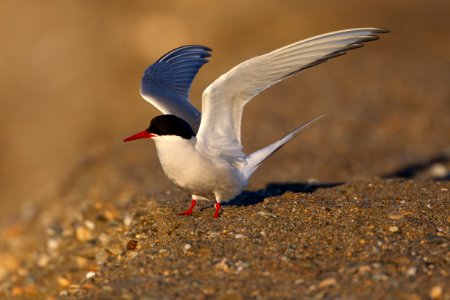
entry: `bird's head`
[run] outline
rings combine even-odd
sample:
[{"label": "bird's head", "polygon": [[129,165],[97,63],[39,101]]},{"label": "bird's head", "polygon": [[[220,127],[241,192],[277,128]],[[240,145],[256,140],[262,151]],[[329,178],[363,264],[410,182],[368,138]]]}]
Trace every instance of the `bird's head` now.
[{"label": "bird's head", "polygon": [[123,140],[125,142],[143,138],[150,138],[166,136],[178,136],[185,139],[190,139],[195,136],[195,134],[191,127],[187,122],[180,118],[174,115],[161,115],[152,119],[148,128],[143,131],[133,135]]}]

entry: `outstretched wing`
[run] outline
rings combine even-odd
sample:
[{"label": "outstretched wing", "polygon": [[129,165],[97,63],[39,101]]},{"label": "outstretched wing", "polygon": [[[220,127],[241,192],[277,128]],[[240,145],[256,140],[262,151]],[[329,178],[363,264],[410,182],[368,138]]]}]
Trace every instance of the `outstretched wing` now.
[{"label": "outstretched wing", "polygon": [[376,34],[387,32],[386,30],[374,28],[359,28],[333,32],[317,36],[294,43],[260,56],[245,61],[221,76],[210,85],[204,92],[202,98],[202,114],[201,123],[197,137],[197,150],[216,155],[220,155],[235,160],[243,157],[240,134],[242,111],[244,106],[255,96],[272,85],[305,69],[322,63],[330,59],[344,54],[349,50],[361,47],[366,42],[378,39]]},{"label": "outstretched wing", "polygon": [[141,94],[143,98],[153,105],[163,113],[176,115],[189,123],[196,133],[200,123],[201,114],[189,101],[189,91],[193,80],[202,65],[208,62],[207,57],[209,58],[211,49],[207,47],[198,45],[189,45],[180,47],[171,51],[163,56],[156,62],[146,69],[143,75],[141,83]]}]

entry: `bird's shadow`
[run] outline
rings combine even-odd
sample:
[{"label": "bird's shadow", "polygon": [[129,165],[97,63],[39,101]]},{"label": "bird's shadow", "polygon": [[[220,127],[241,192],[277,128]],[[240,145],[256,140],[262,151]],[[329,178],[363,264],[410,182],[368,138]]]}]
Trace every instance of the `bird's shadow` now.
[{"label": "bird's shadow", "polygon": [[259,190],[253,191],[245,191],[235,198],[222,205],[229,206],[245,206],[254,205],[261,202],[265,199],[269,197],[274,197],[279,196],[287,192],[302,193],[311,193],[320,188],[331,188],[345,183],[343,182],[338,182],[334,183],[271,183],[267,184],[265,188]]},{"label": "bird's shadow", "polygon": [[[302,193],[311,193],[320,188],[332,188],[346,183],[344,182],[329,182],[327,183],[316,182],[312,183],[268,183],[265,188],[254,191],[245,191],[235,198],[222,205],[229,206],[233,205],[238,206],[246,206],[258,204],[268,197],[274,197],[279,196],[287,192]],[[412,163],[387,174],[379,176],[382,178],[397,178],[412,179],[417,177],[422,173],[429,169],[436,164],[446,164],[450,162],[450,153],[442,153],[434,156],[424,161]],[[438,181],[450,181],[450,172],[447,172],[446,175],[438,177],[434,177],[431,179]]]},{"label": "bird's shadow", "polygon": [[[444,165],[450,163],[450,151],[448,152],[435,155],[428,159],[423,161],[415,162],[388,173],[381,176],[383,178],[397,178],[412,179],[418,177],[422,173],[429,171],[435,165],[440,164]],[[431,174],[431,179],[438,181],[450,181],[450,171],[447,170],[444,175],[440,175]]]}]

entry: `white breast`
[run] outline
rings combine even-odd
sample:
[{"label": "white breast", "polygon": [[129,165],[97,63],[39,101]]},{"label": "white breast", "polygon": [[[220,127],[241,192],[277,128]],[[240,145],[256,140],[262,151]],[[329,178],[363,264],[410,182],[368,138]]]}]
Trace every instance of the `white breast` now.
[{"label": "white breast", "polygon": [[176,136],[160,136],[153,138],[157,148],[158,156],[163,170],[169,179],[181,188],[193,194],[209,198],[214,194],[218,194],[222,200],[228,200],[238,195],[247,184],[247,182],[241,172],[228,162],[218,157],[207,157],[203,154],[199,153],[195,148],[196,137],[189,140]]}]

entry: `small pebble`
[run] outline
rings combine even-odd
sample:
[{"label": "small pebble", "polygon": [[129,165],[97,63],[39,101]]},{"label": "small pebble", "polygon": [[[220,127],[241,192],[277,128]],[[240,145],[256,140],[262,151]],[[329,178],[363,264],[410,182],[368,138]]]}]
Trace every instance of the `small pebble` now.
[{"label": "small pebble", "polygon": [[53,236],[57,234],[55,233],[57,233],[55,229],[50,227],[51,228],[47,228],[46,230],[46,234],[50,236]]},{"label": "small pebble", "polygon": [[394,220],[398,220],[402,218],[404,216],[400,213],[391,213],[393,214],[389,214],[388,217],[389,219]]},{"label": "small pebble", "polygon": [[68,288],[72,290],[76,290],[80,288],[80,285],[78,284],[70,284]]},{"label": "small pebble", "polygon": [[433,167],[430,168],[430,172],[433,177],[445,177],[447,174],[447,169],[444,164],[437,163],[431,166]]},{"label": "small pebble", "polygon": [[319,288],[323,288],[331,286],[337,286],[337,282],[335,278],[329,277],[331,278],[327,278],[319,282],[318,286]]},{"label": "small pebble", "polygon": [[399,228],[396,226],[390,226],[389,229],[390,232],[394,233],[399,231]]},{"label": "small pebble", "polygon": [[50,260],[50,257],[47,255],[44,254],[40,256],[37,262],[38,266],[42,268],[43,267],[47,266]]},{"label": "small pebble", "polygon": [[79,241],[84,242],[88,241],[88,240],[92,239],[92,235],[90,231],[85,227],[83,226],[81,226],[76,229],[76,236]]},{"label": "small pebble", "polygon": [[62,236],[66,237],[70,237],[74,235],[74,231],[70,228],[67,228],[62,231]]},{"label": "small pebble", "polygon": [[70,285],[70,281],[67,279],[63,277],[59,276],[58,275],[57,280],[58,284],[62,287],[68,287]]},{"label": "small pebble", "polygon": [[239,261],[235,264],[236,268],[236,272],[239,273],[243,271],[244,269],[244,268],[248,267],[248,264],[241,261]]},{"label": "small pebble", "polygon": [[204,287],[206,288],[202,288],[201,290],[204,295],[209,296],[213,296],[215,291],[214,289],[209,287]]},{"label": "small pebble", "polygon": [[77,266],[80,268],[84,268],[86,267],[88,263],[88,259],[84,257],[78,256],[77,255],[76,260]]},{"label": "small pebble", "polygon": [[430,298],[433,299],[440,299],[442,296],[443,292],[443,288],[440,286],[435,286],[431,289],[430,294]]},{"label": "small pebble", "polygon": [[95,272],[91,271],[86,274],[86,279],[89,279],[95,276],[97,274]]},{"label": "small pebble", "polygon": [[103,246],[108,245],[111,239],[111,237],[109,235],[102,233],[99,236],[99,240],[100,242]]},{"label": "small pebble", "polygon": [[61,297],[69,296],[67,295],[69,294],[67,290],[64,290],[60,292],[59,295]]},{"label": "small pebble", "polygon": [[118,218],[119,214],[118,211],[114,210],[106,210],[104,213],[105,218],[109,221],[112,221]]},{"label": "small pebble", "polygon": [[372,277],[374,280],[379,281],[386,281],[390,278],[387,275],[380,273],[376,274],[375,273]]},{"label": "small pebble", "polygon": [[128,251],[132,251],[136,249],[138,244],[139,243],[135,240],[132,240],[128,241],[128,242],[126,246],[126,248]]},{"label": "small pebble", "polygon": [[406,275],[411,277],[412,276],[416,275],[417,269],[416,267],[411,267],[406,271]]},{"label": "small pebble", "polygon": [[84,224],[88,229],[93,230],[95,229],[95,223],[89,220],[85,220],[84,223]]},{"label": "small pebble", "polygon": [[367,265],[363,265],[358,268],[358,272],[362,274],[367,273],[371,271],[371,267]]},{"label": "small pebble", "polygon": [[264,211],[259,211],[258,210],[257,215],[266,216],[275,217],[276,219],[277,215]]},{"label": "small pebble", "polygon": [[[214,238],[220,236],[220,233],[216,232],[210,232],[208,235],[212,238]],[[191,234],[192,236],[192,233]]]},{"label": "small pebble", "polygon": [[51,238],[47,240],[47,247],[49,251],[55,251],[59,248],[60,244],[60,239],[56,238]]},{"label": "small pebble", "polygon": [[189,244],[185,244],[183,247],[183,249],[185,252],[189,251],[192,247],[193,246]]},{"label": "small pebble", "polygon": [[226,263],[226,258],[223,259],[213,267],[217,268],[215,269],[221,270],[225,272],[229,272],[229,268],[227,264]]},{"label": "small pebble", "polygon": [[132,215],[128,214],[127,213],[124,217],[123,222],[125,226],[129,227],[131,224],[133,219]]},{"label": "small pebble", "polygon": [[237,239],[241,239],[247,237],[245,235],[241,234],[236,234],[235,237]]},{"label": "small pebble", "polygon": [[304,279],[298,279],[297,280],[296,279],[294,283],[296,284],[294,285],[299,285],[304,283]]}]

